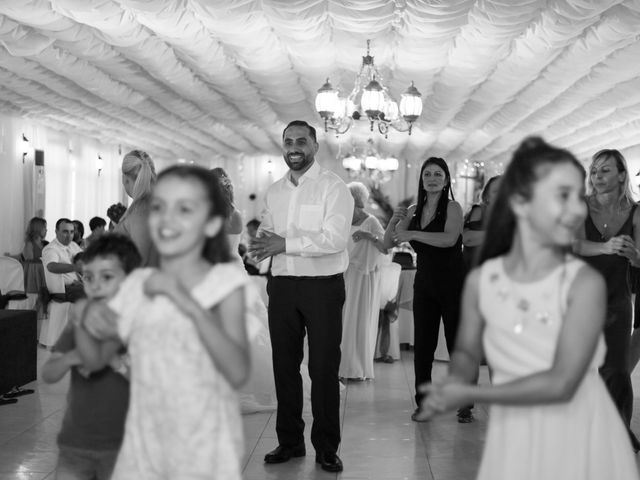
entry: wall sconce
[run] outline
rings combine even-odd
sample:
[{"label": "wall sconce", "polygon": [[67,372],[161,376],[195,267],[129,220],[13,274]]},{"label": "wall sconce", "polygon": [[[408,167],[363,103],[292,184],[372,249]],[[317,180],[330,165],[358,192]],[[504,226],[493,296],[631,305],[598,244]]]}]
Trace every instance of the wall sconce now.
[{"label": "wall sconce", "polygon": [[31,148],[29,141],[23,132],[22,137],[22,161],[24,165],[26,157],[27,156]]},{"label": "wall sconce", "polygon": [[98,176],[100,176],[101,172],[104,167],[104,162],[101,156],[99,155],[98,155],[96,163],[96,165],[98,169]]}]

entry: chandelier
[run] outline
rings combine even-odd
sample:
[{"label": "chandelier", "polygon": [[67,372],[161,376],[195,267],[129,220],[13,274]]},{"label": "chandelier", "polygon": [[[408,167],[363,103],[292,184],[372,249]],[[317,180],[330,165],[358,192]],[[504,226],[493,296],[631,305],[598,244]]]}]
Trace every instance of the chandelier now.
[{"label": "chandelier", "polygon": [[373,185],[377,186],[390,180],[393,173],[399,168],[399,162],[397,158],[393,157],[384,157],[380,155],[375,146],[373,140],[369,137],[366,147],[359,149],[353,146],[352,151],[343,156],[338,152],[338,159],[342,161],[342,165],[349,174],[350,178],[357,178],[370,181]]},{"label": "chandelier", "polygon": [[370,40],[367,40],[367,54],[362,59],[362,64],[351,93],[345,98],[341,98],[338,91],[331,84],[328,77],[326,82],[318,91],[315,101],[316,110],[324,120],[325,133],[330,129],[339,134],[345,134],[353,124],[353,120],[358,120],[365,113],[370,122],[370,131],[374,130],[374,124],[377,124],[378,131],[386,137],[390,127],[402,132],[407,132],[411,135],[412,125],[420,116],[423,108],[421,94],[412,82],[408,88],[401,96],[400,105],[392,99],[383,83],[382,77],[374,64],[374,57],[370,55]]}]

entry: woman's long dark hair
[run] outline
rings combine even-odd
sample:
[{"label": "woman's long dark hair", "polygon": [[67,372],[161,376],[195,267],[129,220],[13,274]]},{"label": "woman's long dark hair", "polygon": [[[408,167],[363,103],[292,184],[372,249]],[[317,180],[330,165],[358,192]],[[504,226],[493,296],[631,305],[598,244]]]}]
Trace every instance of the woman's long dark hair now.
[{"label": "woman's long dark hair", "polygon": [[418,195],[414,219],[418,226],[420,226],[422,212],[427,201],[427,193],[424,186],[422,177],[425,169],[428,165],[435,165],[441,168],[445,172],[446,183],[439,198],[434,217],[434,220],[442,216],[446,222],[447,209],[449,200],[455,200],[451,188],[451,178],[449,169],[444,159],[437,157],[430,157],[424,161],[421,168],[418,185]]},{"label": "woman's long dark hair", "polygon": [[531,199],[534,184],[549,172],[542,169],[546,166],[551,167],[567,163],[574,165],[581,173],[585,181],[586,175],[584,168],[569,151],[551,146],[539,137],[529,137],[523,141],[513,155],[512,159],[501,179],[497,195],[490,208],[485,238],[480,250],[479,265],[487,260],[507,253],[511,249],[516,227],[516,219],[510,204],[510,200],[514,195],[518,195],[527,200]]},{"label": "woman's long dark hair", "polygon": [[224,221],[226,217],[227,204],[224,192],[219,180],[212,172],[204,168],[193,165],[174,165],[162,171],[158,176],[156,184],[164,178],[172,176],[182,179],[198,181],[202,185],[210,204],[210,217],[220,216],[223,221],[223,225],[217,235],[206,239],[202,254],[203,258],[212,264],[227,262],[232,260],[230,248],[224,228]]}]

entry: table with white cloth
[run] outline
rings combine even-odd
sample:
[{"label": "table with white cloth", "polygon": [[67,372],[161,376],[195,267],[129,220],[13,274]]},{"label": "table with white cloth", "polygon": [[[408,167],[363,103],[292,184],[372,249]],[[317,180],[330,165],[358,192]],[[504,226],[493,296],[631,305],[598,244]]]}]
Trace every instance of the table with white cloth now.
[{"label": "table with white cloth", "polygon": [[[413,303],[413,286],[416,273],[416,269],[403,269],[400,276],[398,299],[399,306],[398,317],[398,331],[399,343],[413,346],[414,342],[413,315],[412,305]],[[444,334],[444,327],[441,319],[438,342],[434,359],[441,361],[448,361],[449,357]]]}]

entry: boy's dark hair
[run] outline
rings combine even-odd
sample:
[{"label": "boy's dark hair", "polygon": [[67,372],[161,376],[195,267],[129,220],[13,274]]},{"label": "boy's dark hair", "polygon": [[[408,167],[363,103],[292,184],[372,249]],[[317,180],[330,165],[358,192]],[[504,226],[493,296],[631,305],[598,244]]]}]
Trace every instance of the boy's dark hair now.
[{"label": "boy's dark hair", "polygon": [[260,227],[261,221],[257,219],[254,218],[254,219],[249,220],[246,225],[247,228],[252,227],[256,228],[256,229]]},{"label": "boy's dark hair", "polygon": [[98,228],[102,227],[106,227],[106,221],[102,218],[97,216],[90,219],[89,224],[90,229],[92,232]]},{"label": "boy's dark hair", "polygon": [[82,251],[73,256],[72,261],[73,264],[75,264],[79,262],[84,262],[85,260],[85,255],[84,251]]},{"label": "boy's dark hair", "polygon": [[83,253],[83,262],[88,263],[98,258],[113,256],[117,258],[123,269],[127,274],[141,265],[142,259],[138,250],[132,240],[125,235],[117,233],[105,233],[90,243],[86,250]]}]

